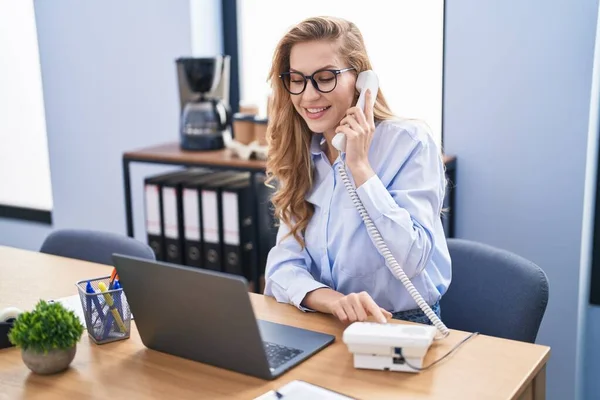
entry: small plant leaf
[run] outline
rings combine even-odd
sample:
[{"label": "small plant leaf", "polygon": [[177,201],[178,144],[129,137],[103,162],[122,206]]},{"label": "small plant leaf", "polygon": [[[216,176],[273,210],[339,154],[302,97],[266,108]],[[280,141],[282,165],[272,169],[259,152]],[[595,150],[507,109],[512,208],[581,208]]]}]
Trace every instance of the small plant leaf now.
[{"label": "small plant leaf", "polygon": [[11,343],[26,350],[29,349],[39,352],[45,353],[50,350],[55,349],[66,349],[71,347],[77,343],[84,331],[84,327],[78,317],[71,310],[67,310],[61,303],[55,302],[47,302],[41,299],[32,311],[23,312],[16,319],[8,337]]}]

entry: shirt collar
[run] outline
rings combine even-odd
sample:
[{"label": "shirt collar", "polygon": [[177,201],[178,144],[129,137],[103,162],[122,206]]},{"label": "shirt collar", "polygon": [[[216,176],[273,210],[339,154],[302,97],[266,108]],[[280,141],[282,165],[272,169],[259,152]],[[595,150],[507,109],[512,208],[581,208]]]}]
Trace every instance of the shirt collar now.
[{"label": "shirt collar", "polygon": [[323,150],[323,144],[324,144],[326,140],[322,134],[314,133],[311,139],[310,150],[313,156],[317,156],[322,154]]}]

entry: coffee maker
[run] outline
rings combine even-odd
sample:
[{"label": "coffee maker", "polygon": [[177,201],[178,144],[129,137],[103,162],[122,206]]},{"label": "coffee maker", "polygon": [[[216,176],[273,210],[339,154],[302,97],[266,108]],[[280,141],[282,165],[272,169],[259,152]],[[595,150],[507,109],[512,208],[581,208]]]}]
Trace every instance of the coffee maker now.
[{"label": "coffee maker", "polygon": [[185,150],[212,150],[225,148],[225,136],[231,135],[232,116],[229,101],[230,73],[230,56],[219,55],[214,57],[200,58],[178,58],[176,61],[181,111],[180,118],[180,147]]}]

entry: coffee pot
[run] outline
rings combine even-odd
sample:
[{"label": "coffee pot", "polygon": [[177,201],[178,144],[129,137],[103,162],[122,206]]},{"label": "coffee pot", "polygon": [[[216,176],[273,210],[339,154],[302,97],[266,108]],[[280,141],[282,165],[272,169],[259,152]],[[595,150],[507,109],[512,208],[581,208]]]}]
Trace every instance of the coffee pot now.
[{"label": "coffee pot", "polygon": [[180,147],[185,150],[213,150],[225,148],[225,141],[224,136],[231,135],[232,117],[231,109],[228,103],[229,95],[229,74],[230,56],[219,55],[214,57],[198,58],[180,58],[176,60],[180,99],[181,114],[180,119]]}]

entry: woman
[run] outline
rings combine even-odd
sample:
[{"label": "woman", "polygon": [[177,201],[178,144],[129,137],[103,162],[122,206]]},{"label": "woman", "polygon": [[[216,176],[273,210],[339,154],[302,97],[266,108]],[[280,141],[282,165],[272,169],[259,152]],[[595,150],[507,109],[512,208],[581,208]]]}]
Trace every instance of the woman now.
[{"label": "woman", "polygon": [[337,167],[341,160],[331,141],[337,132],[345,133],[347,140],[345,158],[346,167],[359,197],[392,253],[420,294],[439,316],[439,298],[448,288],[451,278],[451,263],[440,218],[445,186],[444,168],[440,152],[428,131],[414,122],[394,119],[380,90],[372,108],[368,92],[365,110],[354,107],[358,96],[355,85],[358,72],[372,69],[362,37],[355,25],[343,19],[321,17],[307,19],[290,30],[280,41],[275,51],[270,76],[274,93],[267,136],[269,144],[267,171],[269,179],[277,182],[277,190],[272,199],[280,225],[275,246],[268,254],[265,295],[273,296],[280,302],[291,303],[301,310],[331,313],[344,322],[364,321],[370,316],[383,323],[390,317],[424,323],[431,323],[402,284],[389,270],[374,244],[340,177]]}]

